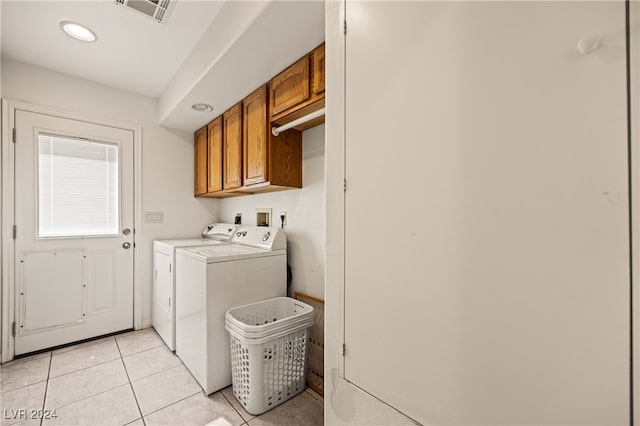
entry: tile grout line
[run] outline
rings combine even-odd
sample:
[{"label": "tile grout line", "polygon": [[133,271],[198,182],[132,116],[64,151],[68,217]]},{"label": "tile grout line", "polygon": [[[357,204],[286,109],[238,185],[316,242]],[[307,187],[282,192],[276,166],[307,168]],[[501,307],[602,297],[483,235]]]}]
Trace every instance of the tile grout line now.
[{"label": "tile grout line", "polygon": [[116,341],[116,346],[120,355],[120,359],[122,363],[130,387],[140,415],[140,419],[142,420],[144,426],[146,426],[146,422],[142,413],[140,405],[132,383],[125,363],[117,341],[117,339],[113,339]]},{"label": "tile grout line", "polygon": [[107,389],[95,394],[79,399],[79,400],[64,404],[54,408],[50,411],[61,409],[59,408],[65,408],[78,403],[83,402],[103,394],[114,390],[127,385],[127,383],[123,383],[112,388]]},{"label": "tile grout line", "polygon": [[[177,359],[180,361],[180,364],[169,367],[167,367],[144,376],[138,378],[134,381],[138,381],[166,371],[177,367],[181,365],[184,365],[181,360]],[[138,352],[130,354],[126,356],[121,356],[121,357],[124,363],[124,358],[130,358],[149,351],[155,350],[159,348],[162,348],[164,346],[159,346],[153,348]],[[173,356],[177,357],[174,353]],[[126,363],[125,365],[125,371],[126,369]],[[127,374],[128,376],[128,371]]]},{"label": "tile grout line", "polygon": [[[236,412],[240,417],[244,423],[239,426],[242,426],[248,424],[248,422],[242,415],[233,405],[224,394],[221,389],[215,393],[219,392],[222,396],[227,402]],[[183,401],[196,395],[199,393],[204,393],[204,391],[200,391],[179,400],[164,407],[162,407],[147,414],[147,416],[155,413],[163,409],[171,406]],[[184,364],[180,359],[180,366],[183,366],[189,375],[197,382],[197,381],[191,372]],[[155,373],[146,377],[150,377],[159,373]],[[204,396],[208,399],[208,394]],[[178,368],[176,367],[170,367],[173,368]]]},{"label": "tile grout line", "polygon": [[78,342],[73,342],[66,344],[55,346],[49,349],[52,354],[61,354],[70,352],[106,342],[113,337],[114,341],[118,336],[124,335],[135,332],[136,330],[131,329],[127,330],[110,333],[92,338],[84,339]]},{"label": "tile grout line", "polygon": [[[186,368],[182,362],[180,362],[180,364],[165,368],[162,369],[141,377],[137,378],[133,381],[139,381],[147,379],[153,376],[155,376],[163,373],[169,370],[175,369],[181,367],[185,367],[186,370]],[[125,371],[126,369],[126,363],[125,365]],[[1,3],[2,0],[0,0]]]},{"label": "tile grout line", "polygon": [[118,357],[111,359],[91,365],[72,371],[52,377],[52,379],[55,379],[79,372],[84,370],[102,365],[115,361],[119,359],[119,357]]},{"label": "tile grout line", "polygon": [[[53,379],[59,378],[111,362],[113,362],[119,359],[123,362],[123,365],[130,387],[132,387],[130,378],[129,378],[127,370],[115,336],[108,336],[114,338],[119,356],[113,359],[89,366],[53,377],[51,377],[52,360],[55,353],[55,351],[50,351],[48,355],[27,362],[39,361],[37,360],[49,358],[49,364],[46,379],[30,384],[29,386],[45,382],[45,392],[43,400],[43,414],[45,411],[46,403],[46,399],[48,392],[49,382]],[[95,394],[54,408],[50,410],[52,412],[61,408],[69,406],[86,400],[126,385],[127,383],[122,384]],[[145,424],[134,390],[132,389],[139,411],[141,418]],[[62,355],[82,348],[76,348],[55,355]],[[18,388],[9,390],[0,393],[10,392],[23,388],[27,386],[22,386]],[[44,415],[41,416],[39,425],[43,426]],[[157,347],[138,352],[139,354],[150,350],[157,349]],[[108,337],[104,339],[108,342]],[[136,353],[130,355],[136,355]]]},{"label": "tile grout line", "polygon": [[108,336],[106,337],[102,337],[95,340],[90,340],[85,342],[74,344],[73,343],[68,346],[66,346],[56,349],[51,349],[52,354],[56,353],[57,355],[61,355],[66,353],[70,353],[79,350],[106,343],[110,338],[114,338],[116,336]]},{"label": "tile grout line", "polygon": [[[73,405],[87,400],[119,388],[127,385],[127,383],[123,383],[110,388],[106,389],[102,391],[80,399],[75,401],[70,402],[56,407],[51,410],[55,410]],[[86,367],[82,369],[69,373],[51,378],[47,377],[47,391],[48,389],[48,385],[50,380],[54,380],[67,375],[80,372],[84,370],[87,370],[96,366],[116,361],[119,358],[115,358],[115,359],[98,364],[94,366]],[[125,372],[126,374],[126,367]]]},{"label": "tile grout line", "polygon": [[[222,391],[224,389],[221,389],[215,392],[214,393],[214,394],[219,392],[225,401],[226,400],[233,410],[237,411],[236,412],[244,422],[239,426],[247,425],[249,421],[244,418],[244,417],[229,400],[224,394]],[[181,400],[154,411],[150,414],[157,412],[165,408],[192,397],[197,394],[196,392],[196,394],[186,397]],[[190,370],[186,367],[182,361],[181,359],[180,361],[181,365],[186,369],[187,373],[197,382],[197,381]],[[251,420],[252,420],[258,417],[254,416]],[[197,393],[204,393],[204,391],[201,391]],[[205,395],[206,398],[208,398],[208,395]]]},{"label": "tile grout line", "polygon": [[[140,381],[159,374],[163,373],[167,371],[175,368],[180,367],[180,365],[176,365],[174,366],[168,367],[138,378],[137,377],[135,381]],[[125,365],[125,370],[126,368],[126,363]],[[0,0],[1,3],[2,0]]]},{"label": "tile grout line", "polygon": [[127,355],[126,356],[121,354],[121,357],[124,358],[133,356],[147,352],[160,348],[164,347],[164,344],[161,344],[161,345],[143,350],[138,352],[134,352]]},{"label": "tile grout line", "polygon": [[[27,361],[21,364],[16,364],[16,366],[23,366],[29,363],[40,361],[46,359],[47,357],[50,358],[49,365],[49,369],[46,378],[31,383],[27,382],[27,383],[14,388],[10,388],[3,390],[0,387],[0,401],[2,395],[7,393],[16,391],[21,389],[48,381],[51,359],[51,352],[46,356],[42,356],[42,357]],[[0,370],[5,370],[13,366],[7,366],[5,365],[15,361],[11,361],[1,366]]]},{"label": "tile grout line", "polygon": [[[248,424],[249,420],[246,420],[242,414],[227,397],[221,390],[220,392],[223,397],[229,404],[237,413],[243,420],[245,423],[243,424]],[[258,417],[256,416],[252,417],[254,418]],[[247,413],[251,415],[251,414],[247,412]]]},{"label": "tile grout line", "polygon": [[203,391],[199,391],[195,393],[187,396],[179,400],[162,407],[150,412],[145,416],[148,416],[154,414],[164,409],[184,401],[202,392]]},{"label": "tile grout line", "polygon": [[[70,402],[56,407],[51,410],[55,410],[73,405],[87,400],[126,385],[125,383],[113,387],[100,392],[80,399],[76,401]],[[64,376],[80,372],[98,366],[106,364],[115,361],[119,358],[114,358],[114,359],[90,366],[51,378],[49,373],[47,380],[46,390],[48,391],[48,385],[50,380],[54,380]],[[53,354],[54,356],[54,351],[51,352],[50,369],[51,369]],[[126,372],[126,366],[125,369],[125,374]],[[45,396],[46,398],[46,391]]]},{"label": "tile grout line", "polygon": [[42,426],[43,425],[46,403],[48,388],[51,369],[53,353],[53,351],[51,351],[49,357],[49,367],[48,369],[44,395],[42,405],[42,412],[43,414],[40,419],[40,426]]}]

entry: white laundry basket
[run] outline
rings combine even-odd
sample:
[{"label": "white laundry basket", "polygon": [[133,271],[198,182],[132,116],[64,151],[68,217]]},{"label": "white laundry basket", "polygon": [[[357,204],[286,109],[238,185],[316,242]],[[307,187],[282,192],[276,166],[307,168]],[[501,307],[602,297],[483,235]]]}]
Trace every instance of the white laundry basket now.
[{"label": "white laundry basket", "polygon": [[225,326],[230,334],[233,393],[236,398],[250,414],[258,415],[282,403],[303,391],[305,387],[308,338],[309,327],[314,323],[313,308],[295,299],[280,297],[230,309],[225,313]]}]

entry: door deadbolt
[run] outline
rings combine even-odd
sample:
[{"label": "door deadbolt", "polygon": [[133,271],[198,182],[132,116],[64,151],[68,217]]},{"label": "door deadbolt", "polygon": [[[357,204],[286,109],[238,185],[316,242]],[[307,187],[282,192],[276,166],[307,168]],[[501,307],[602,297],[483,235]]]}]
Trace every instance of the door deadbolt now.
[{"label": "door deadbolt", "polygon": [[129,235],[131,232],[132,231],[128,228],[126,228],[121,232],[125,235]]},{"label": "door deadbolt", "polygon": [[129,249],[131,246],[132,245],[128,242],[124,242],[126,243],[123,243],[122,247],[125,249]]}]

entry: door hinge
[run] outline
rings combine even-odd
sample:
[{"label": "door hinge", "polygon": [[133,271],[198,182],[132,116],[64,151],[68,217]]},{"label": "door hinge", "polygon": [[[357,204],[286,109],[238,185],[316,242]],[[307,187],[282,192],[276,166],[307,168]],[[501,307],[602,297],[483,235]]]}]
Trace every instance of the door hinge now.
[{"label": "door hinge", "polygon": [[16,335],[16,324],[15,320],[12,324],[12,336],[15,337]]},{"label": "door hinge", "polygon": [[343,184],[343,191],[346,192],[347,188],[347,184],[346,179],[344,179]]},{"label": "door hinge", "polygon": [[343,30],[345,36],[347,33],[347,22],[346,19],[343,23]]},{"label": "door hinge", "polygon": [[13,128],[12,133],[12,137],[13,143],[16,143],[17,137],[16,132],[16,128]]},{"label": "door hinge", "polygon": [[13,225],[13,229],[12,234],[14,241],[17,237],[17,226],[15,225]]},{"label": "door hinge", "polygon": [[171,307],[171,298],[169,298],[169,302],[168,306]]},{"label": "door hinge", "polygon": [[346,344],[343,343],[342,346],[342,356],[345,356],[346,352]]},{"label": "door hinge", "polygon": [[172,264],[169,264],[169,273],[173,272],[172,271]]}]

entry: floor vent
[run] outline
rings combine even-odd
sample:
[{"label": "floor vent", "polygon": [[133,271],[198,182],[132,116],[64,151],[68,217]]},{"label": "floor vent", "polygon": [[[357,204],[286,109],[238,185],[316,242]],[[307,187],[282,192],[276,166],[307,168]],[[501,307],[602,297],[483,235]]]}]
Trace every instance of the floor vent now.
[{"label": "floor vent", "polygon": [[173,2],[172,0],[115,0],[115,3],[126,6],[154,20],[159,23],[165,23],[169,13],[169,9]]}]

